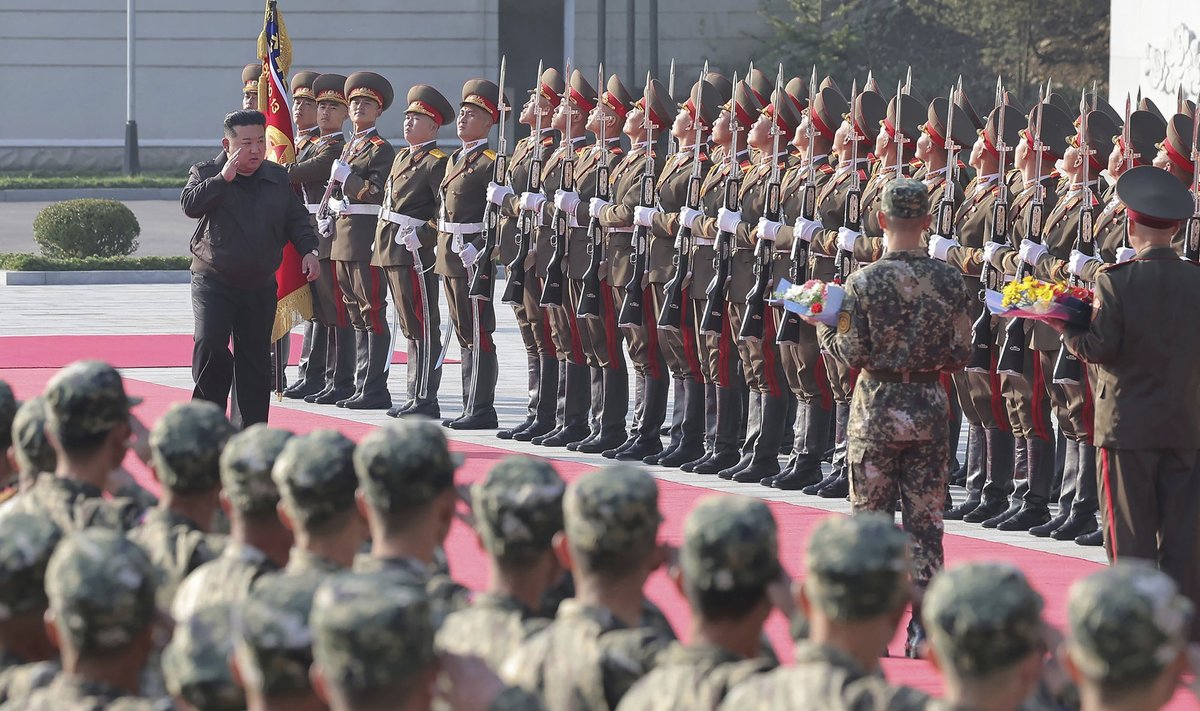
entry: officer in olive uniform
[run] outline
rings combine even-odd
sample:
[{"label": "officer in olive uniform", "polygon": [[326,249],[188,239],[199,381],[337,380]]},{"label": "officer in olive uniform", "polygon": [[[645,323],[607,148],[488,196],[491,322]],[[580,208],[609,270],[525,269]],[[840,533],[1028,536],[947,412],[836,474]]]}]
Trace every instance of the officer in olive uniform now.
[{"label": "officer in olive uniform", "polygon": [[412,413],[436,418],[441,414],[437,398],[441,377],[441,322],[439,304],[439,281],[433,270],[435,265],[436,217],[440,185],[445,173],[447,154],[437,146],[437,131],[454,119],[454,111],[449,101],[432,86],[416,85],[408,91],[404,128],[406,147],[398,151],[387,180],[377,228],[373,264],[383,268],[397,309],[401,329],[408,342],[406,401],[386,413],[394,417]]},{"label": "officer in olive uniform", "polygon": [[258,110],[258,85],[262,70],[262,65],[259,61],[244,66],[241,76],[242,80],[242,110]]},{"label": "officer in olive uniform", "polygon": [[[589,204],[589,213],[599,220],[605,231],[605,256],[608,270],[606,277],[614,313],[619,313],[633,273],[633,255],[634,211],[640,205],[642,184],[647,168],[647,160],[653,160],[655,172],[661,168],[652,137],[646,133],[647,122],[656,136],[668,127],[666,91],[652,81],[650,89],[651,107],[645,105],[645,95],[632,105],[625,118],[623,132],[630,140],[630,151],[612,171],[610,179],[612,187],[609,202],[594,197]],[[666,391],[664,377],[665,364],[657,344],[657,330],[651,334],[646,328],[628,325],[619,327],[625,337],[627,351],[634,366],[635,413],[628,437],[620,445],[601,451],[606,458],[613,458],[626,450],[630,450],[623,458],[638,460],[662,450],[658,430],[665,418]]]},{"label": "officer in olive uniform", "polygon": [[[531,171],[534,165],[543,166],[555,148],[550,116],[561,100],[564,84],[559,72],[553,68],[544,69],[537,88],[529,90],[530,96],[524,105],[518,120],[530,128],[530,135],[519,140],[513,149],[504,186],[489,184],[488,201],[501,207],[499,261],[507,266],[513,263],[521,248],[521,241],[534,239],[537,233],[525,234],[516,191],[529,189],[531,182]],[[526,267],[526,279],[520,300],[511,304],[526,351],[528,364],[528,399],[526,419],[515,427],[498,431],[497,438],[526,441],[549,432],[555,427],[558,384],[558,359],[544,311],[538,304],[541,289],[533,269],[533,257],[528,257]]]},{"label": "officer in olive uniform", "polygon": [[[355,132],[341,158],[335,161],[329,177],[338,184],[335,194],[331,258],[335,261],[337,280],[355,332],[356,344],[355,392],[349,397],[335,401],[338,406],[350,409],[387,409],[391,407],[391,396],[386,383],[392,355],[392,338],[387,317],[387,290],[382,270],[372,264],[379,209],[384,198],[385,180],[395,158],[395,149],[376,131],[376,122],[383,111],[390,107],[394,96],[391,84],[383,77],[372,72],[356,72],[348,77],[344,87]],[[316,399],[321,404],[329,402],[332,392]]]},{"label": "officer in olive uniform", "polygon": [[[313,305],[313,319],[306,324],[304,354],[301,360],[299,380],[283,393],[287,398],[315,399],[329,389],[334,390],[338,400],[353,394],[354,336],[336,279],[334,265],[330,258],[331,238],[319,232],[318,256],[321,264],[321,277],[310,283]],[[346,144],[342,129],[348,114],[348,105],[344,95],[345,77],[338,74],[324,74],[313,78],[307,87],[293,83],[293,93],[298,102],[314,101],[315,130],[300,138],[296,145],[296,163],[288,166],[289,179],[300,186],[306,207],[315,219],[333,161],[340,156]]]}]

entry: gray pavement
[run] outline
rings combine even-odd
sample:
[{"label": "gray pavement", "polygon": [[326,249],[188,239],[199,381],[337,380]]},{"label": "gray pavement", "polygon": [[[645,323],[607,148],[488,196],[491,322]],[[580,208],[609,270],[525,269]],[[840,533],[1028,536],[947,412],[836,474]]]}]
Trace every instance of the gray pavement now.
[{"label": "gray pavement", "polygon": [[[177,200],[131,200],[124,203],[134,212],[140,226],[139,247],[134,256],[183,256],[188,254],[188,246],[196,222],[184,215]],[[20,252],[39,253],[39,248],[34,240],[32,224],[37,214],[51,202],[0,202],[0,253]]]},{"label": "gray pavement", "polygon": [[[187,334],[193,331],[188,285],[76,286],[0,287],[0,335],[75,334]],[[511,309],[497,304],[497,329],[495,338],[500,359],[500,377],[495,398],[502,426],[522,420],[526,396],[525,357]],[[828,511],[849,512],[848,501],[825,499],[690,474],[673,469],[651,467],[652,474],[661,479],[717,491],[729,492]],[[946,532],[1096,562],[1105,561],[1103,550],[1033,537],[1025,533],[988,530],[980,526],[946,521]],[[493,431],[448,433],[451,439],[559,460],[601,465],[608,462],[598,455],[586,455],[497,439]],[[127,378],[180,388],[181,399],[193,387],[189,368],[126,369]],[[377,424],[390,421],[382,412],[357,412],[287,400],[272,406],[318,413],[351,421]],[[441,394],[443,416],[456,416],[461,410],[459,366],[446,363]],[[404,393],[404,366],[396,366],[389,375],[392,393]],[[964,495],[964,490],[952,486],[952,492],[959,501]],[[965,432],[960,441],[965,448]]]}]

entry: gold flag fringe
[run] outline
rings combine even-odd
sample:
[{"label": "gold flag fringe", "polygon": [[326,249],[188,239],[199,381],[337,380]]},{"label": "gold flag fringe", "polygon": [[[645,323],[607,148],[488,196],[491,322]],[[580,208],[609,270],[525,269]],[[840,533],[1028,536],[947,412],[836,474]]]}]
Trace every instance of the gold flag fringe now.
[{"label": "gold flag fringe", "polygon": [[312,318],[312,305],[311,288],[306,284],[278,301],[271,339],[272,344],[282,338],[296,326]]}]

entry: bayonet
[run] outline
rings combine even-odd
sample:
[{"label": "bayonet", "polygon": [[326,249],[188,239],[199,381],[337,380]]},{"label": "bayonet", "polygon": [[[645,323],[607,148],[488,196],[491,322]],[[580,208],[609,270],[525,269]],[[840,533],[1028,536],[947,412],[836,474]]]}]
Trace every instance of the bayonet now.
[{"label": "bayonet", "polygon": [[[700,331],[706,335],[721,337],[724,333],[728,295],[728,286],[731,279],[732,234],[719,230],[714,251],[714,276],[706,289],[705,313],[701,320]],[[728,154],[729,168],[723,184],[723,204],[726,209],[737,210],[740,206],[740,168],[737,156],[737,135],[740,129],[736,116],[736,102],[738,82],[738,75],[734,71],[732,84],[734,88],[729,113],[730,140]]]},{"label": "bayonet", "polygon": [[[484,233],[483,246],[475,263],[469,290],[469,297],[489,301],[493,298],[494,259],[499,235],[500,210],[497,206],[489,203],[486,207],[484,218]],[[499,114],[497,152],[493,164],[492,183],[503,184],[507,182],[508,166],[508,157],[506,133],[506,114],[509,108],[506,104],[505,90],[506,68],[506,56],[502,56],[500,65],[498,109]],[[425,304],[423,295],[421,305]]]},{"label": "bayonet", "polygon": [[903,163],[903,146],[909,140],[903,136],[902,129],[902,99],[904,94],[903,87],[898,81],[895,97],[895,116],[894,137],[896,156],[896,171],[895,178],[903,177],[902,169]]},{"label": "bayonet", "polygon": [[[525,290],[526,274],[525,263],[528,257],[537,223],[530,211],[520,211],[516,237],[517,251],[512,262],[507,265],[508,280],[501,302],[507,304],[518,304],[523,302]],[[529,167],[526,187],[528,192],[541,192],[542,164],[542,121],[544,114],[541,104],[543,62],[539,60],[533,95],[535,128],[530,138],[532,144],[529,156]]]},{"label": "bayonet", "polygon": [[907,69],[906,77],[904,82],[903,89],[903,94],[911,94],[912,76],[912,68],[910,64]]},{"label": "bayonet", "polygon": [[[618,327],[632,326],[641,327],[644,323],[644,303],[645,290],[643,286],[647,270],[649,228],[637,224],[634,228],[632,241],[633,251],[632,258],[633,268],[629,280],[624,286],[624,297],[618,317]],[[639,204],[644,207],[652,207],[656,201],[656,191],[653,146],[653,122],[650,116],[652,103],[650,92],[652,78],[651,73],[647,71],[643,94],[643,125],[646,143],[646,155],[639,199]]]},{"label": "bayonet", "polygon": [[[1200,93],[1197,95],[1196,109],[1192,115],[1192,144],[1190,157],[1194,167],[1191,187],[1194,203],[1194,211],[1187,223],[1185,230],[1185,256],[1191,261],[1200,263],[1200,146],[1196,145],[1200,137]],[[1180,102],[1184,105],[1180,113],[1186,113],[1186,102]]]}]

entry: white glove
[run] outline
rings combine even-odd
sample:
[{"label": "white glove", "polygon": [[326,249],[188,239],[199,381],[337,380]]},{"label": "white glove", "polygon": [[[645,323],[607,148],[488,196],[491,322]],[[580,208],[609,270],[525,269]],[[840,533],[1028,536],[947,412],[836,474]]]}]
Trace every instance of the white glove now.
[{"label": "white glove", "polygon": [[801,216],[797,218],[794,226],[795,236],[796,237],[806,242],[811,242],[816,233],[823,228],[823,224],[816,220],[810,220]]},{"label": "white glove", "polygon": [[1132,260],[1136,255],[1136,250],[1127,247],[1118,248],[1116,255],[1116,263],[1120,264]]},{"label": "white glove", "polygon": [[331,180],[338,183],[344,183],[351,173],[351,169],[350,165],[338,159],[336,159],[332,165],[330,175]]},{"label": "white glove", "polygon": [[1028,239],[1023,239],[1019,249],[1019,257],[1026,263],[1034,267],[1042,257],[1046,255],[1048,251],[1044,245],[1032,241]]},{"label": "white glove", "polygon": [[948,252],[952,247],[961,246],[956,240],[938,235],[931,235],[929,243],[928,250],[930,257],[945,262],[947,258]]},{"label": "white glove", "polygon": [[993,260],[995,253],[1006,246],[1003,244],[989,240],[988,240],[983,249],[983,260],[991,264]]},{"label": "white glove", "polygon": [[317,219],[319,233],[326,238],[331,238],[333,235],[333,217],[327,217]]},{"label": "white glove", "polygon": [[493,182],[489,182],[487,190],[486,198],[489,203],[499,206],[502,205],[506,198],[514,194],[514,192],[510,186],[498,184]]},{"label": "white glove", "polygon": [[403,244],[406,249],[412,253],[417,253],[422,245],[416,231],[412,229],[401,229],[397,235],[397,241]]},{"label": "white glove", "polygon": [[653,218],[655,214],[661,212],[660,208],[654,207],[637,206],[634,210],[634,220],[635,224],[644,227],[651,227]]},{"label": "white glove", "polygon": [[778,232],[783,223],[770,220],[765,217],[760,217],[758,224],[758,230],[759,238],[766,241],[774,242]]},{"label": "white glove", "polygon": [[479,250],[471,243],[466,243],[459,255],[462,262],[465,267],[469,267],[473,265],[478,258],[479,254]]},{"label": "white glove", "polygon": [[1095,256],[1084,254],[1077,250],[1072,250],[1068,262],[1068,269],[1070,273],[1076,276],[1082,276],[1081,272],[1088,262],[1099,261]]},{"label": "white glove", "polygon": [[689,229],[693,229],[695,220],[705,214],[701,211],[684,206],[678,212],[681,225]]},{"label": "white glove", "polygon": [[610,204],[610,202],[597,197],[592,197],[589,202],[589,216],[599,219],[604,208]]},{"label": "white glove", "polygon": [[565,191],[561,190],[556,190],[554,204],[557,209],[569,214],[574,215],[580,203],[580,198],[577,192]]},{"label": "white glove", "polygon": [[735,233],[738,226],[741,221],[741,215],[740,211],[734,212],[723,207],[718,210],[717,226],[719,230],[729,233]]},{"label": "white glove", "polygon": [[543,205],[546,201],[545,197],[542,193],[525,192],[521,194],[520,203],[520,209],[528,211],[536,211],[540,212]]},{"label": "white glove", "polygon": [[837,245],[840,250],[853,252],[856,240],[861,236],[860,232],[855,231],[843,226],[838,229]]}]

